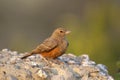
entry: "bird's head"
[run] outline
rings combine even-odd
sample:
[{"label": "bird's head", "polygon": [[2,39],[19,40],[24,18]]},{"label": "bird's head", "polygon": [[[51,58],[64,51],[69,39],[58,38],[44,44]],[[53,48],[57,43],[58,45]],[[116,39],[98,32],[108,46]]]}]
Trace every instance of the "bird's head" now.
[{"label": "bird's head", "polygon": [[61,27],[56,29],[55,30],[52,35],[54,37],[59,37],[63,38],[72,31],[68,31],[67,29]]}]

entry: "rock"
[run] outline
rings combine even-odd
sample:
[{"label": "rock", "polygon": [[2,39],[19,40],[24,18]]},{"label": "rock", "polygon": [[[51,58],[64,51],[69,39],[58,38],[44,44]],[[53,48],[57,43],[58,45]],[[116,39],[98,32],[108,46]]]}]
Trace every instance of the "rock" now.
[{"label": "rock", "polygon": [[72,54],[65,54],[61,56],[56,60],[47,60],[42,57],[42,56],[35,54],[37,55],[33,55],[23,60],[19,58],[23,56],[23,54],[21,54],[16,51],[12,51],[7,49],[2,49],[4,50],[0,51],[0,80],[115,80],[109,74],[107,69],[105,65],[101,64],[96,64],[94,61],[90,60],[89,56],[85,54],[80,56],[76,56]]},{"label": "rock", "polygon": [[106,75],[108,74],[107,67],[106,66],[101,64],[97,64],[97,67],[100,69],[101,73],[101,74]]},{"label": "rock", "polygon": [[6,80],[19,80],[17,78],[12,75],[8,75],[6,78],[8,79]]},{"label": "rock", "polygon": [[48,76],[44,70],[40,69],[40,71],[39,69],[37,73],[36,73],[40,78],[45,79],[48,77]]},{"label": "rock", "polygon": [[51,80],[65,80],[64,76],[59,75],[55,75],[51,77]]}]

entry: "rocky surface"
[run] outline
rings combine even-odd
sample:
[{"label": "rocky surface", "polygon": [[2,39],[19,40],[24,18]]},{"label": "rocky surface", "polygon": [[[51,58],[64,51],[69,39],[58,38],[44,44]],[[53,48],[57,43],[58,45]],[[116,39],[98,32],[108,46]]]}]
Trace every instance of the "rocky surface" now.
[{"label": "rocky surface", "polygon": [[20,54],[16,51],[11,51],[7,49],[2,49],[4,50],[0,51],[0,80],[114,80],[108,73],[108,72],[105,65],[101,64],[96,64],[94,61],[90,60],[88,55],[74,56],[76,55],[70,54],[65,54],[58,58],[59,59],[53,60],[47,60],[43,58],[39,55],[35,55],[31,56],[24,60],[20,59],[25,53],[24,54]]}]

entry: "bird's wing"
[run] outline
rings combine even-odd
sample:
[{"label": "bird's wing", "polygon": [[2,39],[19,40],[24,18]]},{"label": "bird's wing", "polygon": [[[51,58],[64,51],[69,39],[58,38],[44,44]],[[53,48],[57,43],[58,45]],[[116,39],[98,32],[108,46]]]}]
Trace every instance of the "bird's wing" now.
[{"label": "bird's wing", "polygon": [[43,43],[38,46],[37,45],[37,49],[36,47],[37,51],[42,52],[49,51],[55,48],[56,46],[57,48],[58,43],[57,45],[57,41],[53,40],[55,39],[49,38],[44,41],[43,42]]}]

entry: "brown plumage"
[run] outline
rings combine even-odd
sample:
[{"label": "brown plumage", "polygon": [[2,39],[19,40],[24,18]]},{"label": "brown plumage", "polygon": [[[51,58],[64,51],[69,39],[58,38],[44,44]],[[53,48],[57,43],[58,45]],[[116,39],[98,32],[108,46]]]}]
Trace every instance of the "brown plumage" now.
[{"label": "brown plumage", "polygon": [[51,36],[43,41],[43,43],[42,43],[35,48],[35,49],[30,52],[32,53],[29,53],[22,57],[21,59],[27,58],[27,57],[32,55],[33,54],[40,54],[45,58],[55,59],[56,58],[60,56],[65,53],[66,50],[68,46],[68,43],[66,39],[65,38],[66,34],[70,33],[70,31],[65,30],[67,29],[61,28],[57,28],[52,34]]}]

